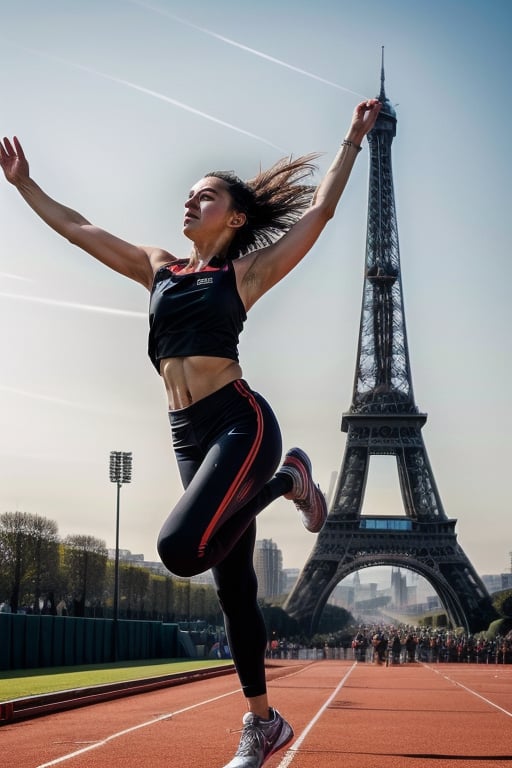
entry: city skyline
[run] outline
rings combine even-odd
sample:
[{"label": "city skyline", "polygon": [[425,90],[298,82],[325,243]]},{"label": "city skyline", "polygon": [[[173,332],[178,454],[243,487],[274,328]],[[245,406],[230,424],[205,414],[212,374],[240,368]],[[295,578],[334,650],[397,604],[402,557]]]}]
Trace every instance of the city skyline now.
[{"label": "city skyline", "polygon": [[[511,281],[509,195],[512,158],[499,132],[509,121],[510,26],[512,6],[493,0],[369,1],[364,8],[345,0],[320,0],[316,4],[262,1],[256,6],[225,1],[187,6],[165,1],[93,0],[83,7],[67,0],[23,0],[4,9],[0,77],[3,100],[2,136],[20,136],[36,180],[50,194],[126,240],[162,245],[181,256],[189,250],[180,230],[183,202],[192,182],[212,167],[233,169],[246,179],[284,155],[320,151],[318,181],[342,140],[356,102],[379,92],[381,45],[385,46],[386,92],[399,116],[393,163],[407,327],[416,403],[429,416],[423,435],[447,516],[456,519],[460,544],[479,574],[508,571],[512,546],[508,481],[509,436],[512,420],[506,382],[511,374],[509,285]],[[133,480],[121,493],[120,546],[157,561],[155,542],[160,525],[182,492],[170,442],[163,386],[146,357],[147,295],[139,286],[106,269],[46,228],[5,181],[0,179],[0,357],[0,512],[22,511],[56,520],[61,535],[91,534],[114,546],[116,496],[107,476],[111,450],[133,451]],[[299,444],[310,454],[318,483],[327,491],[341,466],[345,437],[340,430],[341,414],[350,407],[359,323],[366,229],[368,150],[365,144],[336,216],[304,263],[252,310],[240,346],[245,378],[270,401],[282,426],[284,449]],[[289,501],[279,500],[258,519],[258,538],[280,542],[285,567],[302,567],[314,544]],[[372,457],[363,514],[403,514],[397,474],[387,457]]]}]

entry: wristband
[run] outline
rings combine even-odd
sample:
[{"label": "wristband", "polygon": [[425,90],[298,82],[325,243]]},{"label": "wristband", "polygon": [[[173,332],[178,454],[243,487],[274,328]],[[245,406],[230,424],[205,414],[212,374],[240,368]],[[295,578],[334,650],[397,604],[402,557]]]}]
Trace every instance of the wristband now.
[{"label": "wristband", "polygon": [[341,146],[352,147],[356,150],[357,154],[358,153],[362,150],[362,146],[358,145],[354,142],[348,139],[344,139]]}]

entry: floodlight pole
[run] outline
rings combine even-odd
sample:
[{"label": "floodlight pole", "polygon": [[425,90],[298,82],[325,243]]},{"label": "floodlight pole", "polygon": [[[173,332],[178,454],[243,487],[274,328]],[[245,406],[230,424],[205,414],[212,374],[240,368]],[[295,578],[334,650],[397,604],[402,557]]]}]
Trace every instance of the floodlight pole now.
[{"label": "floodlight pole", "polygon": [[132,466],[132,452],[110,451],[110,481],[116,484],[116,524],[115,547],[114,582],[113,609],[112,657],[114,662],[118,660],[118,631],[119,609],[119,538],[120,516],[120,491],[123,484],[131,482]]}]

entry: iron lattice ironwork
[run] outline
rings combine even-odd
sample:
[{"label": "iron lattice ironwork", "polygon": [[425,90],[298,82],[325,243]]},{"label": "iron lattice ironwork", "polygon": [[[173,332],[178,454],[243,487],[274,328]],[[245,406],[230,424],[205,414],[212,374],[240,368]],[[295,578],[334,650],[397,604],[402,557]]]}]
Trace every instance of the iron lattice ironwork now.
[{"label": "iron lattice ironwork", "polygon": [[[396,134],[396,112],[385,94],[383,65],[379,98],[382,108],[374,128],[368,135],[370,162],[365,270],[358,349],[351,408],[342,418],[342,429],[347,435],[344,457],[326,523],[285,606],[286,610],[308,631],[315,632],[323,609],[332,591],[342,579],[361,568],[386,565],[409,569],[426,578],[439,596],[452,624],[473,632],[486,627],[496,616],[486,589],[458,542],[455,530],[456,521],[445,514],[421,432],[428,416],[418,410],[414,398],[406,330],[390,146]],[[405,515],[370,520],[361,515],[370,457],[379,454],[395,455]]]}]

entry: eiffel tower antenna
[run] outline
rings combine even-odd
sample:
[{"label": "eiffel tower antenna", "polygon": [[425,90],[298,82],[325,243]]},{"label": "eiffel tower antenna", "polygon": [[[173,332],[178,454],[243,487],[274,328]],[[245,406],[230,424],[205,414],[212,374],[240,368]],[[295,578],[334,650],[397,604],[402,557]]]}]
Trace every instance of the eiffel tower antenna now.
[{"label": "eiffel tower antenna", "polygon": [[383,104],[385,100],[385,91],[384,84],[385,80],[384,67],[384,46],[382,46],[381,51],[381,86],[380,90],[379,99]]},{"label": "eiffel tower antenna", "polygon": [[[391,157],[391,146],[396,134],[397,118],[395,109],[384,92],[384,51],[382,47],[379,101],[382,107],[374,127],[369,134],[369,184],[365,268],[357,355],[351,407],[342,417],[342,431],[347,433],[344,456],[326,522],[285,606],[289,614],[297,619],[306,631],[315,632],[325,604],[337,584],[349,575],[365,567],[386,566],[409,569],[425,578],[438,594],[452,625],[473,632],[486,628],[496,615],[486,588],[457,541],[456,520],[446,516],[421,433],[428,416],[416,407],[413,389],[405,317]],[[370,460],[373,455],[391,455],[395,457],[404,510],[400,515],[370,517],[361,515]]]}]

